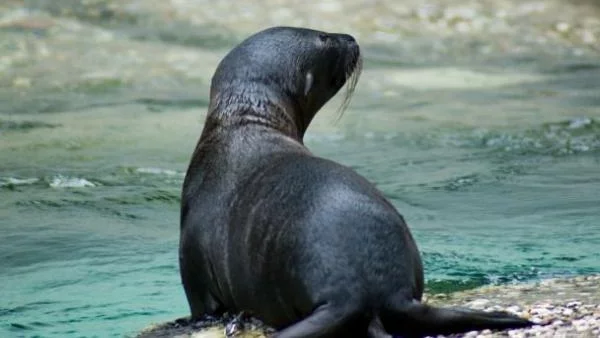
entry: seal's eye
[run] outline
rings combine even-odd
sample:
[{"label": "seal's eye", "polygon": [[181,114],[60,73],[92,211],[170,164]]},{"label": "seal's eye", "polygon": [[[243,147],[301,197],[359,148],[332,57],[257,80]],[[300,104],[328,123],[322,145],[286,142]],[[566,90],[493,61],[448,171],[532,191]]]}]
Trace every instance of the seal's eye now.
[{"label": "seal's eye", "polygon": [[322,32],[323,33],[319,33],[318,36],[319,40],[324,43],[325,43],[326,41],[327,43],[330,38],[331,37],[327,34]]}]

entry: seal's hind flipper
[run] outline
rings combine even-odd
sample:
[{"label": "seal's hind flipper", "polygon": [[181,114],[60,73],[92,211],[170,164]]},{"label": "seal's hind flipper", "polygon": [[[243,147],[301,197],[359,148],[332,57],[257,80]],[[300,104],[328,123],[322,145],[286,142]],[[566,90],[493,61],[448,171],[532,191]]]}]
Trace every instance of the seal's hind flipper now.
[{"label": "seal's hind flipper", "polygon": [[390,304],[381,310],[380,315],[381,320],[387,332],[405,337],[414,337],[433,336],[442,334],[461,333],[471,331],[488,329],[492,330],[509,329],[528,327],[534,325],[534,323],[526,319],[504,312],[487,312],[467,309],[451,308],[437,308],[415,301],[399,305],[395,304]]}]

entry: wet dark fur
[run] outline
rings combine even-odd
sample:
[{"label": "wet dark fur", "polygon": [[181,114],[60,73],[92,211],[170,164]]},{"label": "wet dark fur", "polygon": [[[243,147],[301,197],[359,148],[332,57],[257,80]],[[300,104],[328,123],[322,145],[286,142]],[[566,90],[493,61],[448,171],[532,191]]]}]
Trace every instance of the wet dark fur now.
[{"label": "wet dark fur", "polygon": [[402,216],[373,185],[350,168],[313,155],[302,143],[303,135],[316,112],[348,82],[356,84],[360,62],[359,46],[351,36],[297,28],[276,27],[255,34],[233,49],[220,63],[212,80],[211,101],[204,129],[192,158],[183,187],[181,217],[180,264],[182,280],[193,318],[246,311],[279,330],[274,337],[389,337],[388,332],[406,337],[457,332],[488,328],[493,329],[514,328],[532,325],[528,321],[508,314],[434,308],[420,303],[423,291],[423,271],[419,251]]}]

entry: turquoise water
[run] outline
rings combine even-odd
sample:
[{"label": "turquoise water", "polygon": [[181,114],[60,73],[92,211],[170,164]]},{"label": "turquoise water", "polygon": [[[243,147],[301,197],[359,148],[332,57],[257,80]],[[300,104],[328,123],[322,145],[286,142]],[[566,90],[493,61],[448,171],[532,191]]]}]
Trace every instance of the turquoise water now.
[{"label": "turquoise water", "polygon": [[[180,282],[177,263],[179,195],[184,171],[201,129],[208,96],[207,85],[216,63],[235,42],[265,25],[286,23],[283,18],[252,18],[254,8],[236,8],[228,2],[208,9],[200,2],[129,2],[93,1],[80,6],[73,1],[57,1],[55,5],[11,0],[0,6],[0,170],[0,337],[103,337],[131,335],[149,324],[187,315],[188,308]],[[475,17],[462,13],[459,22],[470,22],[473,31],[466,33],[457,26],[429,32],[432,19],[406,14],[407,27],[386,26],[386,31],[372,25],[369,14],[385,20],[389,8],[366,8],[351,22],[349,9],[333,11],[327,6],[305,14],[301,5],[288,5],[301,24],[326,29],[335,23],[359,38],[365,55],[365,69],[351,105],[338,122],[335,113],[339,98],[323,109],[306,138],[306,144],[314,153],[347,164],[377,184],[406,218],[424,255],[428,290],[442,292],[485,285],[600,272],[600,51],[583,40],[581,30],[600,27],[581,19],[595,12],[583,7],[562,8],[550,1],[547,10],[534,12],[531,23],[524,23],[508,1],[506,6],[475,8]],[[477,17],[490,21],[503,9],[509,30],[496,33],[490,29],[475,30]],[[589,23],[557,36],[553,25],[572,18]],[[406,9],[421,8],[408,0]],[[530,38],[544,36],[545,43]]]}]

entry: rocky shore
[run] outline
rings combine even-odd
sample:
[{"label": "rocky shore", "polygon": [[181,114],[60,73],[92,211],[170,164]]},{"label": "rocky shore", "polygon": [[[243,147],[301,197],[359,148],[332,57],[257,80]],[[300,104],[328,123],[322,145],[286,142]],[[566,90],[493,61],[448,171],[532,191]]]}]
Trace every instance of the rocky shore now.
[{"label": "rocky shore", "polygon": [[600,337],[600,275],[559,279],[550,279],[531,284],[525,284],[484,287],[472,290],[446,295],[431,295],[427,302],[442,305],[457,305],[490,311],[503,310],[530,318],[532,321],[546,325],[537,325],[530,328],[500,332],[492,332],[488,330],[480,332],[471,332],[460,335],[454,335],[450,337],[476,337],[480,338],[499,337]]},{"label": "rocky shore", "polygon": [[[483,287],[471,290],[447,294],[428,295],[425,301],[431,304],[449,306],[462,306],[489,311],[505,310],[529,318],[533,321],[541,324],[525,329],[511,330],[499,332],[483,331],[448,336],[453,338],[464,337],[480,338],[505,337],[600,337],[600,275],[556,279],[549,279],[534,283]],[[176,321],[152,326],[142,331],[137,337],[142,338],[170,337],[187,338],[224,338],[226,330],[237,337],[250,338],[266,337],[270,329],[253,319],[231,318],[218,318],[196,323],[189,323],[185,318]]]}]

